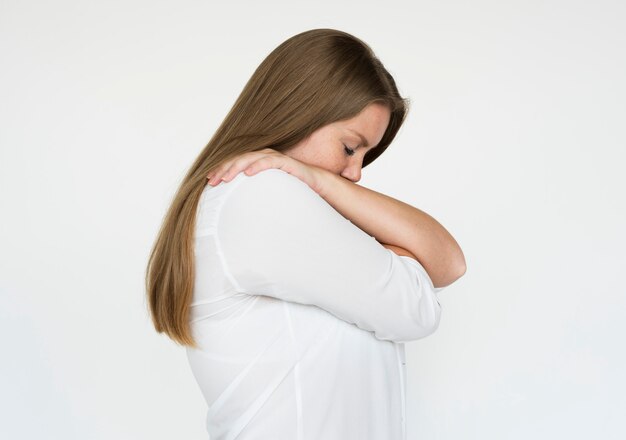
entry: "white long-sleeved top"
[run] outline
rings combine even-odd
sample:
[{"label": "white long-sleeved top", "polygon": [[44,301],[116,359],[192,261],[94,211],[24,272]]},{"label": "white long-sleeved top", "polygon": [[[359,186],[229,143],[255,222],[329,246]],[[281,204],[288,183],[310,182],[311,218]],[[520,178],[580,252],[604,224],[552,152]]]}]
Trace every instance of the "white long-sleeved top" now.
[{"label": "white long-sleeved top", "polygon": [[437,295],[442,288],[435,288],[423,266],[412,258],[395,254],[340,214],[304,182],[280,169],[267,169],[249,177],[241,171],[233,180],[205,188],[198,205],[195,235],[195,282],[190,317],[192,334],[201,349],[186,348],[190,367],[208,405],[206,427],[211,440],[242,439],[300,440],[388,440],[405,439],[405,363],[404,342],[422,338],[437,330],[441,310]]}]

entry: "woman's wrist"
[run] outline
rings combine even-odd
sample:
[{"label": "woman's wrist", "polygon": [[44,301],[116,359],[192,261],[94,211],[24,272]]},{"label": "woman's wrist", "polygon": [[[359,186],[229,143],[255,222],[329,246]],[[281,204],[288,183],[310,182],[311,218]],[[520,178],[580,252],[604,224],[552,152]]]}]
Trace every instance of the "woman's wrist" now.
[{"label": "woman's wrist", "polygon": [[325,169],[320,167],[315,166],[311,166],[314,176],[314,186],[312,189],[319,195],[323,198],[328,201],[327,195],[331,187],[337,183],[338,179],[346,180],[344,178]]}]

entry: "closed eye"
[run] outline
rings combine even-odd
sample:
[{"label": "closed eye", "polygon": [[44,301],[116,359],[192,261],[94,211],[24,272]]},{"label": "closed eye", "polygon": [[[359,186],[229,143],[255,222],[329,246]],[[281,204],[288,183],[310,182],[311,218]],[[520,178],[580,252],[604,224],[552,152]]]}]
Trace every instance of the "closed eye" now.
[{"label": "closed eye", "polygon": [[354,154],[354,150],[348,147],[344,144],[342,145],[344,145],[344,149],[346,153],[350,156],[352,156]]}]

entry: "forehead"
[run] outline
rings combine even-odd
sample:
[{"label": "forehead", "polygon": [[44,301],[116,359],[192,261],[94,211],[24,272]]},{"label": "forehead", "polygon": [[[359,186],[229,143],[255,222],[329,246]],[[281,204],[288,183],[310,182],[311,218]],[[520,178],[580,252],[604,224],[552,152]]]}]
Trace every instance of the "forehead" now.
[{"label": "forehead", "polygon": [[369,143],[366,137],[360,132],[354,129],[350,128],[347,128],[345,129],[354,135],[357,136],[361,139],[361,144],[362,142],[363,146],[368,147],[369,145]]},{"label": "forehead", "polygon": [[369,105],[360,113],[354,117],[340,122],[340,127],[347,133],[351,135],[360,137],[364,146],[378,145],[387,128],[390,119],[391,113],[387,106],[376,103]]}]

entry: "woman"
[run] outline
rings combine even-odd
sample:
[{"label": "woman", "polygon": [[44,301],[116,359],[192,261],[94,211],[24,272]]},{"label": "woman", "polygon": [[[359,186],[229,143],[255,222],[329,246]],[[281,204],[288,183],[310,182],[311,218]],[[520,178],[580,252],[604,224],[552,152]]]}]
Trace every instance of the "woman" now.
[{"label": "woman", "polygon": [[149,306],[155,328],[186,347],[191,368],[209,407],[206,424],[211,439],[405,439],[405,379],[404,342],[423,338],[436,330],[441,316],[437,293],[465,273],[464,255],[455,240],[437,221],[419,209],[357,184],[362,169],[378,157],[393,140],[405,118],[407,100],[401,98],[392,77],[364,42],[336,29],[315,29],[293,36],[277,47],[258,67],[220,127],[187,173],[170,207],[151,254],[146,275]]}]

